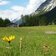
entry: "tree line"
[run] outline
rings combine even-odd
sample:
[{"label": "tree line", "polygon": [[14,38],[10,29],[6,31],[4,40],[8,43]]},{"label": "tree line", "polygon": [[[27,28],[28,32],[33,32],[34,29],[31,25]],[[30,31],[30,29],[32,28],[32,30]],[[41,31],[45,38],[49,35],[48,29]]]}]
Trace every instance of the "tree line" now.
[{"label": "tree line", "polygon": [[39,26],[46,25],[44,26],[49,25],[55,24],[56,26],[56,6],[55,8],[48,12],[43,14],[30,15],[28,15],[22,16],[24,15],[21,16],[22,22],[23,23],[19,25],[22,26]]},{"label": "tree line", "polygon": [[10,24],[11,22],[7,17],[4,21],[3,18],[0,18],[0,27],[4,27],[8,26],[9,22]]}]

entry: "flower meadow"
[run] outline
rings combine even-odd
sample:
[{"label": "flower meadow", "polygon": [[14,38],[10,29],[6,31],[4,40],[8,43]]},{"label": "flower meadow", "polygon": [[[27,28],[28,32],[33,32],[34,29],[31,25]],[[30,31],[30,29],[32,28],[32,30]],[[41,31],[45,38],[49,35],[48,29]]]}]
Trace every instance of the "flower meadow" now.
[{"label": "flower meadow", "polygon": [[56,32],[56,26],[54,25],[52,26],[45,26],[31,27],[14,27],[0,28],[0,56],[56,56],[56,34],[52,33],[50,34],[45,32],[49,32],[47,31],[52,32]]}]

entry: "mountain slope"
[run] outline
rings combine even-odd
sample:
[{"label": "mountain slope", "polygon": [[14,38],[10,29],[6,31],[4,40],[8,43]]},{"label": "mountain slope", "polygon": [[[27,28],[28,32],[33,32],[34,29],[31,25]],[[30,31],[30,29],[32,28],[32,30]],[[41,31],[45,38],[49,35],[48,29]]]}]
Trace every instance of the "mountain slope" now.
[{"label": "mountain slope", "polygon": [[[41,4],[39,8],[33,13],[30,15],[39,15],[42,16],[40,15],[45,16],[47,17],[47,20],[52,19],[52,21],[55,17],[56,19],[56,0],[46,0],[45,2]],[[22,20],[18,20],[14,23],[21,24],[22,22]]]},{"label": "mountain slope", "polygon": [[50,11],[48,11],[48,12],[43,14],[39,16],[40,18],[38,19],[45,17],[43,20],[47,19],[46,20],[46,23],[48,20],[48,24],[50,24],[55,23],[56,25],[56,7],[54,8]]},{"label": "mountain slope", "polygon": [[37,10],[32,14],[34,15],[35,14],[42,13],[42,14],[53,9],[56,5],[56,0],[46,0],[45,2],[41,4],[39,8],[37,8]]},{"label": "mountain slope", "polygon": [[15,22],[15,23],[19,25],[22,23],[22,20],[20,19]]}]

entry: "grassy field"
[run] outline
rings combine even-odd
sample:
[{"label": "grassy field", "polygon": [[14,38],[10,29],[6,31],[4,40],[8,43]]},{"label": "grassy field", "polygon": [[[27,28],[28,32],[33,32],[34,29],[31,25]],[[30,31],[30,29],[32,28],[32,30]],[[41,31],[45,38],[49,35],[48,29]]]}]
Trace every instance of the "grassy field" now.
[{"label": "grassy field", "polygon": [[[56,56],[56,26],[40,26],[36,27],[15,27],[14,29],[14,27],[0,28],[0,56]],[[15,37],[15,40],[10,43],[10,47],[11,48],[7,48],[9,45],[8,43],[2,40],[2,37],[6,36],[10,36],[11,35],[15,35],[16,39]],[[22,38],[21,43],[21,48],[20,45],[20,38]]]}]

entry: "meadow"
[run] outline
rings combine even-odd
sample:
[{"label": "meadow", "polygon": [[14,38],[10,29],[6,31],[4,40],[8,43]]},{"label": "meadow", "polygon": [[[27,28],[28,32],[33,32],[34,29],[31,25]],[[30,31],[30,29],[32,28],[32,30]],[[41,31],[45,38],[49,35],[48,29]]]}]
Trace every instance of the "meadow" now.
[{"label": "meadow", "polygon": [[[56,26],[54,25],[49,26],[51,25],[47,26],[41,26],[27,27],[4,27],[2,28],[1,26],[0,31],[0,56],[56,56]],[[9,44],[1,39],[5,36],[11,36],[9,35],[14,35],[15,36],[15,40],[11,41],[10,46],[10,48],[8,48]],[[20,38],[22,38],[21,40],[21,44],[20,42]]]}]

